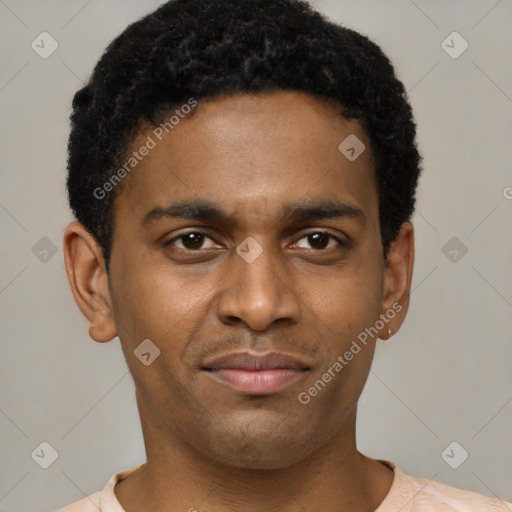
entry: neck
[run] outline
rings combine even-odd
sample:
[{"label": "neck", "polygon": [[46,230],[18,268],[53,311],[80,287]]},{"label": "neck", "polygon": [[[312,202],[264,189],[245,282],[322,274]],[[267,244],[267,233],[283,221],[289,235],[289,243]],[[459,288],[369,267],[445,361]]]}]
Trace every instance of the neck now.
[{"label": "neck", "polygon": [[165,511],[182,510],[192,512],[206,510],[213,512],[227,512],[245,510],[252,512],[290,512],[299,510],[319,510],[367,512],[376,510],[389,491],[393,480],[393,472],[382,464],[361,454],[356,448],[355,431],[356,409],[348,419],[346,427],[314,453],[294,464],[279,469],[255,469],[225,464],[199,452],[176,436],[157,426],[154,422],[144,421],[145,414],[140,414],[147,454],[147,464],[116,485],[115,494],[126,512]]}]

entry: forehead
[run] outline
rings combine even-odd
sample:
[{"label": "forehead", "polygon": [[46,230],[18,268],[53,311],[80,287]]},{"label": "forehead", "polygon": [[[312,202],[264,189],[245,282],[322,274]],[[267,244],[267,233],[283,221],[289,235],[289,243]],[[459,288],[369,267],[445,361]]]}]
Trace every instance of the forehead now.
[{"label": "forehead", "polygon": [[[228,213],[238,210],[248,215],[254,205],[260,213],[263,208],[277,212],[283,203],[306,200],[308,196],[338,198],[357,204],[369,217],[377,211],[372,154],[367,135],[357,120],[345,120],[338,105],[295,91],[274,91],[264,93],[231,95],[200,102],[193,114],[175,117],[172,129],[165,131],[158,127],[145,125],[131,145],[128,156],[145,146],[152,146],[128,177],[116,202],[116,215],[123,209],[126,215],[136,215],[141,218],[152,208],[167,205],[171,200],[214,199],[217,204],[224,204]],[[365,148],[358,158],[351,160],[338,148],[347,138],[361,142]]]}]

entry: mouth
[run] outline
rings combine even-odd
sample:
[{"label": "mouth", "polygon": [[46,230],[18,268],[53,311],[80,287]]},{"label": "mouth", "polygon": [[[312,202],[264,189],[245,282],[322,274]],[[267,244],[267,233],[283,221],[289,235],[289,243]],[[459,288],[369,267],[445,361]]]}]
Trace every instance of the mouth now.
[{"label": "mouth", "polygon": [[300,379],[311,370],[310,364],[295,357],[280,353],[272,352],[263,354],[255,352],[243,352],[241,353],[232,353],[209,361],[201,368],[207,375],[219,383],[226,385],[243,394],[264,395],[276,393]]}]

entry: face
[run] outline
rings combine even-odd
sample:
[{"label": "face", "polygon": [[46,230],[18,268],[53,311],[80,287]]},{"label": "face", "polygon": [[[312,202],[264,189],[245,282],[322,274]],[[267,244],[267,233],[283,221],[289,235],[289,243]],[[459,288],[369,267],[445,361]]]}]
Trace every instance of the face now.
[{"label": "face", "polygon": [[[114,324],[136,385],[140,417],[162,439],[178,439],[213,459],[241,467],[280,469],[318,450],[333,438],[353,435],[356,404],[368,376],[377,337],[366,336],[366,344],[356,341],[388,311],[410,284],[410,269],[396,271],[383,260],[378,211],[378,199],[369,140],[357,120],[345,120],[334,106],[305,94],[280,91],[252,96],[244,94],[201,102],[196,112],[159,140],[150,126],[143,128],[131,146],[134,152],[152,138],[156,143],[122,185],[114,210],[114,236],[110,264],[110,285],[107,300],[113,315],[100,321]],[[353,133],[367,148],[352,162],[337,147]],[[389,324],[395,333],[401,321],[399,314],[378,333],[385,334]],[[134,354],[143,351],[146,365]],[[354,340],[361,349],[355,354]],[[352,349],[352,358],[343,356]]]}]

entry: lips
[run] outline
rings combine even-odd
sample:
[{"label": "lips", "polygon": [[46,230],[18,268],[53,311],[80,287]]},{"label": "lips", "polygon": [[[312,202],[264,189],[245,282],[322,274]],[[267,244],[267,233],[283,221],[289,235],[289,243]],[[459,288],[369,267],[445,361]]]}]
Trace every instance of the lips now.
[{"label": "lips", "polygon": [[257,394],[262,395],[275,393],[302,378],[310,369],[310,363],[293,356],[276,352],[271,352],[263,354],[255,352],[239,352],[218,357],[206,362],[202,368],[209,377],[222,384],[226,385],[243,394]]}]

